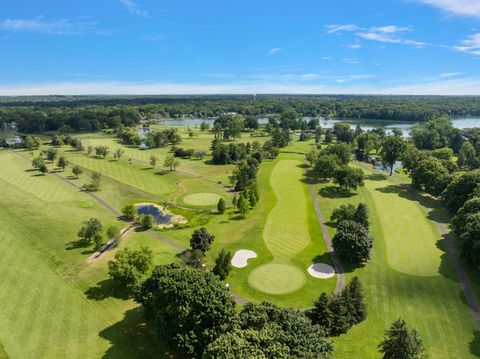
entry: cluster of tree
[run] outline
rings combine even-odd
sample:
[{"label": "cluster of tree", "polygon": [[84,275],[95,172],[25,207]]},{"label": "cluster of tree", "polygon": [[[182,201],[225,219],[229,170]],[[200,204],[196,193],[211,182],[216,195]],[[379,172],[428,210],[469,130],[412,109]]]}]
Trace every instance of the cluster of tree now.
[{"label": "cluster of tree", "polygon": [[46,166],[44,157],[41,155],[40,155],[32,159],[32,167],[36,169],[44,175],[48,172],[48,167]]},{"label": "cluster of tree", "polygon": [[364,300],[363,289],[358,277],[353,277],[351,280],[340,293],[329,296],[323,292],[315,303],[313,308],[307,311],[307,316],[311,319],[313,323],[321,326],[327,335],[332,336],[337,336],[346,333],[352,326],[361,322],[367,318],[367,309]]},{"label": "cluster of tree", "polygon": [[241,134],[245,127],[244,120],[242,116],[223,115],[223,114],[215,119],[212,130],[215,134],[215,138],[219,139],[222,138],[226,140],[231,138],[235,139],[240,138]]},{"label": "cluster of tree", "polygon": [[235,191],[239,192],[244,190],[256,183],[258,169],[260,162],[254,157],[249,157],[248,159],[237,164],[237,166],[234,170],[230,179],[234,187]]},{"label": "cluster of tree", "polygon": [[0,124],[14,122],[16,122],[19,131],[25,133],[41,133],[55,131],[63,132],[82,131],[96,131],[105,128],[115,128],[121,125],[131,126],[137,123],[141,120],[142,116],[138,109],[132,106],[107,106],[99,105],[91,106],[83,105],[73,108],[66,107],[50,102],[45,102],[43,106],[28,104],[25,106],[0,106]]},{"label": "cluster of tree", "polygon": [[247,158],[247,145],[240,143],[237,144],[233,143],[229,143],[227,144],[223,143],[218,139],[214,139],[211,144],[212,156],[212,161],[216,164],[228,164],[237,163]]},{"label": "cluster of tree", "polygon": [[148,133],[143,141],[147,147],[152,148],[160,148],[164,147],[168,145],[176,145],[182,142],[182,138],[177,129],[166,129],[159,131],[152,131]]},{"label": "cluster of tree", "polygon": [[338,226],[341,222],[347,220],[356,222],[362,225],[364,228],[369,229],[369,221],[368,208],[365,203],[359,203],[357,207],[351,204],[343,205],[333,210],[332,215],[331,213],[330,221],[334,223]]},{"label": "cluster of tree", "polygon": [[346,143],[335,143],[337,144],[330,145],[318,152],[317,150],[312,150],[305,155],[307,160],[313,168],[313,174],[325,180],[327,179],[331,179],[342,188],[346,190],[355,189],[359,186],[364,186],[364,173],[361,169],[348,166],[352,154],[350,145]]},{"label": "cluster of tree", "polygon": [[357,207],[350,205],[343,205],[333,211],[331,221],[337,224],[336,232],[332,242],[334,248],[339,257],[353,264],[362,264],[370,258],[370,252],[373,245],[373,240],[368,231],[369,226],[368,211],[366,204],[360,203]]},{"label": "cluster of tree", "polygon": [[135,300],[143,306],[146,319],[153,324],[160,338],[168,342],[172,347],[190,356],[209,358],[252,357],[273,358],[291,357],[300,358],[332,358],[333,347],[326,338],[324,331],[319,325],[312,324],[311,320],[300,310],[279,308],[270,303],[246,304],[240,312],[237,311],[232,297],[225,286],[214,274],[186,266],[172,265],[155,267],[152,274],[135,292]]},{"label": "cluster of tree", "polygon": [[110,149],[106,146],[102,145],[97,145],[99,146],[95,146],[95,154],[97,157],[105,159],[108,154],[110,153]]},{"label": "cluster of tree", "polygon": [[236,207],[241,218],[245,218],[249,210],[255,207],[259,200],[259,192],[257,188],[256,182],[249,185],[249,188],[245,188],[239,195],[237,199],[236,195],[233,199],[233,205]]},{"label": "cluster of tree", "polygon": [[478,191],[479,187],[478,186],[475,196],[465,202],[461,208],[457,212],[452,221],[453,228],[457,236],[461,255],[466,261],[476,268],[479,268],[480,264],[480,191]]},{"label": "cluster of tree", "polygon": [[189,158],[194,156],[195,154],[195,150],[193,149],[184,149],[179,147],[173,146],[172,147],[172,151],[175,157],[184,158]]},{"label": "cluster of tree", "polygon": [[100,221],[96,218],[91,218],[87,221],[83,222],[82,226],[77,234],[82,245],[90,245],[94,243],[96,249],[100,248],[102,244],[103,240],[101,233],[103,229],[103,226]]},{"label": "cluster of tree", "polygon": [[91,131],[108,127],[113,129],[122,125],[129,126],[139,122],[141,118],[152,118],[159,115],[165,117],[193,116],[198,117],[212,117],[231,112],[236,112],[245,116],[244,127],[253,128],[254,122],[247,127],[248,115],[284,114],[284,122],[291,126],[302,126],[303,121],[285,121],[292,117],[298,120],[292,113],[310,116],[375,119],[418,122],[434,119],[444,115],[457,116],[480,115],[480,105],[477,97],[390,96],[365,96],[337,95],[327,96],[257,95],[254,102],[252,96],[161,96],[85,97],[28,97],[0,99],[0,128],[4,123],[17,122],[20,130],[27,133],[53,131],[63,128],[67,129]]}]

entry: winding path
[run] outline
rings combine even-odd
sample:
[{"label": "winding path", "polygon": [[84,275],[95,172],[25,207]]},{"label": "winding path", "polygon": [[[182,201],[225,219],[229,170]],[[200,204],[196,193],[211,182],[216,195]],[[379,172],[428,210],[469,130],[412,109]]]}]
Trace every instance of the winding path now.
[{"label": "winding path", "polygon": [[334,251],[332,244],[330,235],[327,227],[325,223],[324,217],[321,211],[317,196],[316,191],[312,184],[311,179],[308,175],[306,168],[305,170],[305,174],[308,180],[308,184],[310,193],[314,204],[317,219],[321,227],[323,236],[328,250],[334,265],[335,271],[337,276],[337,280],[335,289],[334,293],[337,294],[341,292],[345,286],[345,276],[343,267],[340,260]]}]

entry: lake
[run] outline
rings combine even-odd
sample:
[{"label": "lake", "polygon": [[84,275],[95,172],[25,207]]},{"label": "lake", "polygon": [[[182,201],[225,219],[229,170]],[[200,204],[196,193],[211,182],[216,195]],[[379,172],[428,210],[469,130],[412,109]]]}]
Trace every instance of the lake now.
[{"label": "lake", "polygon": [[[413,122],[404,122],[361,119],[343,119],[327,118],[319,117],[320,125],[324,128],[332,128],[337,123],[350,123],[354,127],[358,124],[360,124],[363,130],[370,130],[374,128],[383,127],[388,131],[394,128],[400,128],[406,135],[414,124]],[[196,118],[192,119],[179,119],[161,120],[156,123],[166,126],[193,126],[191,127],[199,126],[203,122],[213,125],[215,119],[200,119]],[[464,118],[456,118],[452,119],[454,127],[462,129],[465,128],[480,127],[480,117],[468,117]],[[258,118],[259,124],[264,124],[268,123],[268,119],[264,117]],[[301,117],[306,121],[310,120],[312,117]]]}]

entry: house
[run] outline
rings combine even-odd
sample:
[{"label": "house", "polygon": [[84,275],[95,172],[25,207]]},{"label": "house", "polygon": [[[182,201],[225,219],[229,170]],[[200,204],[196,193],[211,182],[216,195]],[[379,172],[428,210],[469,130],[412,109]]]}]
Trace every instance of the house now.
[{"label": "house", "polygon": [[20,145],[23,143],[23,139],[22,138],[18,136],[13,136],[15,137],[10,138],[5,141],[8,146],[12,147]]}]

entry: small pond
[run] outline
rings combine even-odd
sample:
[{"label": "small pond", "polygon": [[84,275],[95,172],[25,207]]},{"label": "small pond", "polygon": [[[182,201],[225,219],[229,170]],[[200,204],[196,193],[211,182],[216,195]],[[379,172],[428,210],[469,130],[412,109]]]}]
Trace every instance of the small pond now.
[{"label": "small pond", "polygon": [[[374,169],[377,170],[384,171],[390,173],[390,167],[381,163],[377,164],[379,165],[374,166]],[[393,171],[394,171],[398,168],[402,166],[402,162],[398,161],[396,161],[393,166]]]},{"label": "small pond", "polygon": [[171,228],[178,224],[184,224],[188,222],[186,218],[180,215],[173,214],[167,209],[163,206],[157,204],[151,203],[140,203],[135,205],[138,215],[152,215],[157,228]]},{"label": "small pond", "polygon": [[168,224],[172,221],[173,215],[164,210],[159,206],[154,204],[140,204],[142,205],[137,205],[137,213],[140,215],[152,215],[156,224],[159,225],[163,225]]}]

